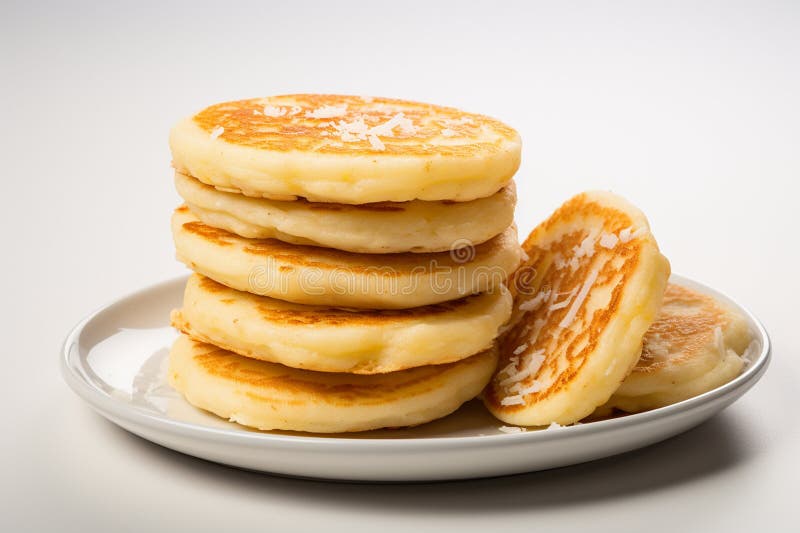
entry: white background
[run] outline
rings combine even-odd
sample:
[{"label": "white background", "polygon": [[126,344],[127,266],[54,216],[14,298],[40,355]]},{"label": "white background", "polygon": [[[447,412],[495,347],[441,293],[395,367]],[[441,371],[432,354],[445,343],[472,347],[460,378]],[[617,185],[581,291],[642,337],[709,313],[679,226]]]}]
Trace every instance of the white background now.
[{"label": "white background", "polygon": [[[174,527],[221,531],[221,527],[278,531],[335,530],[562,530],[787,530],[795,527],[800,431],[798,427],[800,187],[800,8],[792,2],[647,2],[457,3],[375,2],[259,3],[235,8],[227,3],[54,5],[3,4],[0,8],[0,135],[3,331],[0,529],[141,530]],[[524,143],[517,220],[523,235],[568,196],[590,187],[615,190],[643,208],[674,271],[710,284],[743,303],[764,321],[774,340],[774,361],[763,381],[736,405],[696,430],[647,449],[587,465],[502,479],[421,486],[332,485],[245,473],[186,457],[133,437],[97,416],[66,388],[58,373],[58,347],[70,327],[91,310],[123,294],[185,271],[174,259],[167,219],[178,199],[172,188],[167,133],[177,119],[219,100],[304,91],[388,95],[452,105],[498,117],[520,130]]]}]

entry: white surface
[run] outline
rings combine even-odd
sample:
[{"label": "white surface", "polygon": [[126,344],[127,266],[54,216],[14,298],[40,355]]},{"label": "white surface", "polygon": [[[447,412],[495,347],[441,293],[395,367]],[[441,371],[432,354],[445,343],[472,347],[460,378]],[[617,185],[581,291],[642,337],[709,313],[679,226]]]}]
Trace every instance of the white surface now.
[{"label": "white surface", "polygon": [[[131,530],[178,528],[252,530],[257,527],[361,531],[529,529],[590,530],[788,530],[795,524],[800,420],[796,406],[800,356],[797,317],[799,282],[800,104],[800,8],[795,2],[586,2],[453,4],[445,8],[428,1],[391,7],[366,2],[356,9],[343,2],[231,8],[219,5],[49,5],[4,2],[0,8],[0,155],[3,229],[2,323],[6,341],[1,393],[6,415],[1,449],[0,529]],[[251,474],[191,459],[128,435],[89,410],[61,381],[56,360],[60,343],[71,326],[94,308],[131,290],[184,272],[173,259],[167,220],[175,203],[166,138],[169,126],[180,116],[223,99],[300,90],[370,93],[425,99],[492,114],[518,127],[525,142],[517,219],[523,234],[567,196],[592,186],[616,190],[643,208],[675,270],[708,283],[739,300],[763,320],[773,339],[773,365],[754,390],[722,415],[681,437],[628,455],[561,470],[496,480],[407,487],[336,486]]]},{"label": "white surface", "polygon": [[[764,328],[753,316],[748,317],[755,347],[742,374],[719,388],[667,407],[612,419],[509,435],[499,430],[502,425],[475,399],[448,417],[417,427],[346,434],[316,435],[276,431],[256,432],[192,407],[168,382],[168,353],[178,333],[169,326],[168,314],[181,303],[187,276],[181,276],[143,289],[118,300],[79,323],[68,335],[61,360],[63,377],[73,390],[104,417],[137,435],[168,448],[203,459],[255,471],[329,480],[382,482],[437,481],[480,478],[537,471],[582,463],[638,449],[681,433],[707,420],[735,401],[755,384],[767,368],[770,346]],[[709,294],[735,308],[735,303],[711,289],[674,275],[670,281]]]}]

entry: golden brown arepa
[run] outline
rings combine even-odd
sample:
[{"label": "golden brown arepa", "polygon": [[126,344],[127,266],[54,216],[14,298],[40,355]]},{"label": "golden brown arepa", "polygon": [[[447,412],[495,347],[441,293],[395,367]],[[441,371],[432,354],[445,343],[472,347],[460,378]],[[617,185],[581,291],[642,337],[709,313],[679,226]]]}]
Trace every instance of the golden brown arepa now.
[{"label": "golden brown arepa", "polygon": [[641,356],[633,370],[602,409],[616,408],[628,412],[637,412],[665,406],[702,394],[726,383],[740,374],[745,364],[743,356],[751,343],[752,335],[744,317],[712,297],[682,286],[669,284],[658,317],[645,334]]},{"label": "golden brown arepa", "polygon": [[521,252],[514,226],[509,227],[502,234],[474,247],[468,246],[451,251],[432,254],[399,253],[395,254],[360,254],[325,248],[290,244],[274,239],[248,239],[203,223],[184,206],[175,211],[172,220],[172,230],[178,258],[193,270],[235,289],[300,304],[379,309],[399,309],[434,304],[489,290],[503,283],[518,266]]},{"label": "golden brown arepa", "polygon": [[387,374],[361,375],[307,371],[240,356],[212,345],[195,341],[182,334],[173,346],[170,355],[169,382],[191,404],[243,425],[263,430],[275,429],[322,433],[354,432],[387,427],[415,426],[448,415],[465,402],[479,394],[490,378],[497,361],[496,348],[491,349],[454,363],[421,367]]},{"label": "golden brown arepa", "polygon": [[531,426],[574,423],[588,415],[609,399],[637,362],[645,333],[655,319],[660,307],[669,274],[669,263],[661,254],[643,213],[622,198],[608,192],[589,192],[574,196],[532,232],[523,245],[527,258],[511,280],[515,294],[513,326],[501,339],[499,368],[484,393],[484,403],[496,417],[509,424]]},{"label": "golden brown arepa", "polygon": [[309,202],[305,200],[285,201],[249,197],[239,194],[222,191],[183,174],[175,173],[175,187],[194,215],[207,225],[226,230],[244,237],[261,239],[272,238],[291,243],[327,247],[353,252],[378,254],[407,252],[424,253],[447,251],[457,242],[468,242],[475,246],[500,234],[513,223],[516,194],[513,182],[493,195],[467,202],[435,201],[382,202],[358,205],[335,203]]},{"label": "golden brown arepa", "polygon": [[502,284],[494,290],[443,303],[403,310],[358,310],[296,304],[231,289],[199,274],[194,274],[188,280],[182,308],[173,312],[172,322],[175,327],[198,340],[211,343],[244,356],[315,371],[369,374],[390,372],[425,365],[448,363],[465,358],[491,347],[500,327],[506,322],[511,312],[511,295]]},{"label": "golden brown arepa", "polygon": [[444,200],[465,201],[491,196],[510,182],[520,163],[521,140],[515,130],[493,118],[435,105],[387,98],[310,94],[297,94],[243,100],[213,105],[179,122],[170,133],[170,145],[176,170],[217,188],[250,196],[289,200],[301,197],[310,201],[361,204],[375,202],[402,202],[416,199],[434,201]]}]

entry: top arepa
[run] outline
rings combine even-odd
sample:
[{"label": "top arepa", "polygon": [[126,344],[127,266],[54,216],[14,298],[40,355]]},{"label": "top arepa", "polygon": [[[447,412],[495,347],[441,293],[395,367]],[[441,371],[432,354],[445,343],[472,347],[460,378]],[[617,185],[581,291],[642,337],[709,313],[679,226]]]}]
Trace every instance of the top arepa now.
[{"label": "top arepa", "polygon": [[441,106],[387,98],[332,95],[299,94],[250,99],[213,105],[179,122],[171,131],[170,142],[175,170],[218,188],[251,196],[290,200],[302,197],[312,201],[354,204],[419,200],[437,201],[442,200],[467,201],[492,195],[509,183],[520,164],[521,139],[514,129],[492,118]]}]

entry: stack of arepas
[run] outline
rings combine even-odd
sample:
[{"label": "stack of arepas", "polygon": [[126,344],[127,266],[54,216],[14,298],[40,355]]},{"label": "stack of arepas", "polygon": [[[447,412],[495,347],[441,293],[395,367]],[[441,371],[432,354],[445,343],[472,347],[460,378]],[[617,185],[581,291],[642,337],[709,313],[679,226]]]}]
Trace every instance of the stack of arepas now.
[{"label": "stack of arepas", "polygon": [[196,272],[188,280],[182,308],[173,312],[172,323],[183,332],[170,353],[170,383],[194,405],[253,428],[320,432],[339,432],[416,425],[447,415],[484,390],[497,366],[496,336],[512,313],[512,298],[504,283],[520,264],[521,252],[513,222],[516,199],[512,178],[520,162],[520,138],[512,128],[493,119],[444,107],[392,99],[325,95],[286,95],[213,105],[175,125],[170,138],[177,190],[186,203],[173,214],[172,227],[178,258]]}]

